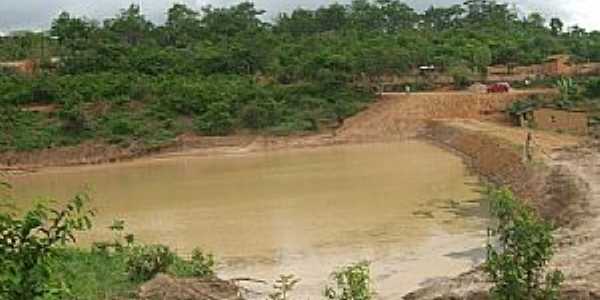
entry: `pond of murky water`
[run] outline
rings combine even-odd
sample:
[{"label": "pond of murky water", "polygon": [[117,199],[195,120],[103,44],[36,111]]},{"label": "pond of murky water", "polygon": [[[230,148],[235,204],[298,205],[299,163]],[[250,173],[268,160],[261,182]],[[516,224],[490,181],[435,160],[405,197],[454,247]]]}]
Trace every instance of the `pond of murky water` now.
[{"label": "pond of murky water", "polygon": [[145,242],[166,244],[184,256],[197,246],[215,254],[219,261],[219,275],[224,278],[249,277],[272,281],[280,274],[294,274],[302,280],[296,290],[301,299],[318,299],[331,271],[339,266],[362,260],[370,260],[376,289],[381,299],[395,299],[427,280],[461,273],[482,258],[485,240],[486,210],[480,202],[478,178],[470,175],[459,157],[427,143],[413,141],[400,143],[349,145],[309,149],[207,157],[179,156],[143,160],[121,164],[48,170],[41,173],[14,178],[15,194],[21,199],[32,199],[42,195],[64,199],[83,189],[89,189],[94,199],[93,206],[98,209],[95,229],[83,241],[110,239],[112,234],[106,228],[115,219],[125,219],[129,231]]}]

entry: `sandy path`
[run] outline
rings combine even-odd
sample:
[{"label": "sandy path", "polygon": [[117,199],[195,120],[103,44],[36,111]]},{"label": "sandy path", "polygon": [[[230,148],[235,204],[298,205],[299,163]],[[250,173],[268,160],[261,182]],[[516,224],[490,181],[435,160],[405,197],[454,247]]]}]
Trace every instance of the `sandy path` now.
[{"label": "sandy path", "polygon": [[597,146],[589,146],[566,148],[553,154],[553,164],[565,167],[578,177],[587,185],[588,191],[587,197],[588,201],[586,209],[590,216],[581,225],[574,229],[564,229],[559,234],[559,238],[561,246],[552,264],[563,271],[569,280],[567,286],[576,286],[580,289],[584,288],[595,294],[596,299],[600,299],[600,172],[600,153]]}]

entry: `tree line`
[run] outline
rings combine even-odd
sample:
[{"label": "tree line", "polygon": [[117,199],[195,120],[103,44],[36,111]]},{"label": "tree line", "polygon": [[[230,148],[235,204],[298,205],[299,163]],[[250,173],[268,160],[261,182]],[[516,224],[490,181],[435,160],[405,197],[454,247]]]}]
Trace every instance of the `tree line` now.
[{"label": "tree line", "polygon": [[289,13],[281,13],[271,22],[263,22],[264,11],[247,2],[225,8],[206,7],[196,11],[182,4],[176,4],[167,11],[167,21],[159,26],[148,20],[135,4],[123,10],[116,16],[100,22],[72,16],[66,12],[61,13],[52,23],[50,34],[58,39],[61,56],[66,58],[62,71],[69,74],[90,72],[134,70],[145,74],[154,75],[174,72],[178,74],[208,74],[221,73],[245,75],[261,74],[284,83],[304,79],[314,79],[323,68],[332,72],[345,71],[353,75],[390,73],[401,73],[417,65],[434,64],[445,68],[463,64],[477,70],[491,64],[513,64],[524,65],[541,62],[551,54],[568,53],[581,60],[600,60],[600,33],[587,31],[577,26],[566,28],[559,18],[546,19],[538,12],[522,17],[509,5],[487,0],[469,0],[462,4],[448,7],[431,7],[423,12],[418,12],[399,0],[353,0],[350,5],[333,4],[313,10],[299,8]]}]

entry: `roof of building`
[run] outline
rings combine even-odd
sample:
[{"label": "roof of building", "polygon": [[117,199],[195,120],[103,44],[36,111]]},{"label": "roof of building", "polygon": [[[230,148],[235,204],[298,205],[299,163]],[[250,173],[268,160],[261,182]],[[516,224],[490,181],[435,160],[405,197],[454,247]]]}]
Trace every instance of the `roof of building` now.
[{"label": "roof of building", "polygon": [[574,113],[587,113],[587,110],[575,107],[573,108],[560,107],[556,105],[543,105],[545,106],[538,107],[533,110],[541,110],[541,109],[558,111]]}]

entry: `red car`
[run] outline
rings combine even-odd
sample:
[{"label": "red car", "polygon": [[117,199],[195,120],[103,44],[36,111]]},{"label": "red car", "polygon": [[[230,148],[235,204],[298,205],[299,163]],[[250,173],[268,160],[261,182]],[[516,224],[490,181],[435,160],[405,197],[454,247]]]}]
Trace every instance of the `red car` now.
[{"label": "red car", "polygon": [[509,84],[505,82],[501,83],[497,83],[489,85],[488,84],[487,91],[489,93],[505,93],[509,92],[511,88],[510,84]]}]

